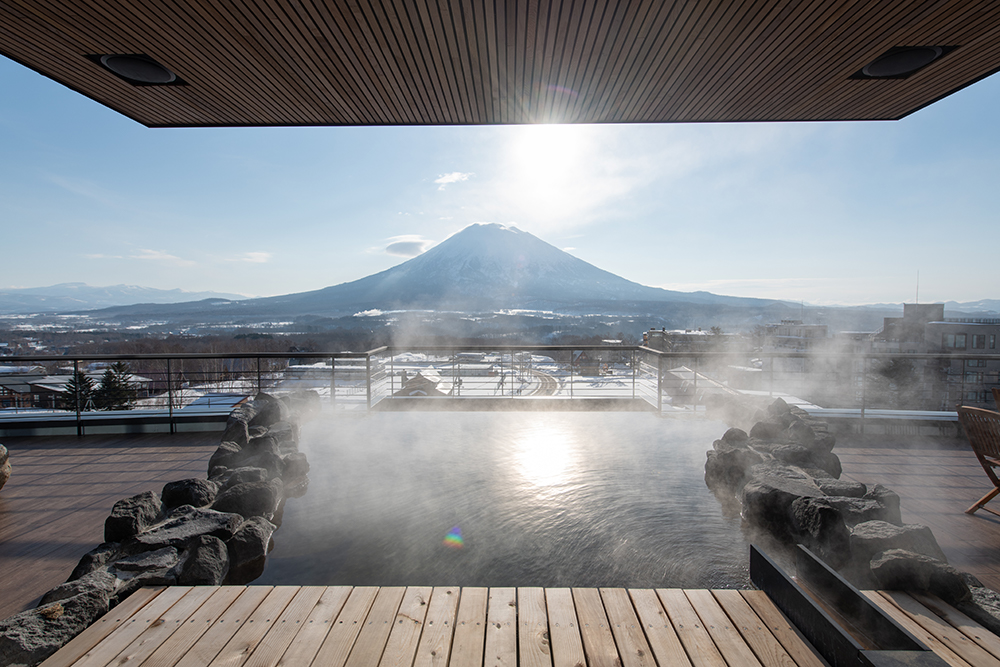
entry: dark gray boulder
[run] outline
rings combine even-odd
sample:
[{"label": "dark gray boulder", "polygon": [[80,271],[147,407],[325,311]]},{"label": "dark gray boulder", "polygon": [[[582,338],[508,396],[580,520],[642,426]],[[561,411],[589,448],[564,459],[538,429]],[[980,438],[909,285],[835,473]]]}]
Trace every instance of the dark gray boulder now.
[{"label": "dark gray boulder", "polygon": [[231,417],[227,420],[227,425],[221,439],[222,442],[231,442],[240,447],[246,444],[249,439],[247,420]]},{"label": "dark gray boulder", "polygon": [[722,435],[721,441],[729,444],[736,445],[745,444],[749,439],[749,435],[741,429],[737,428],[729,428],[723,436]]},{"label": "dark gray boulder", "polygon": [[0,621],[0,666],[33,666],[43,661],[108,611],[110,603],[107,591],[99,588],[92,588],[76,595],[30,610],[25,611]]},{"label": "dark gray boulder", "polygon": [[1000,634],[1000,593],[979,585],[969,584],[971,598],[956,605],[959,610],[995,634]]},{"label": "dark gray boulder", "polygon": [[229,558],[227,545],[221,540],[209,535],[201,535],[192,542],[180,567],[177,579],[180,585],[221,585],[225,579],[229,569]]},{"label": "dark gray boulder", "polygon": [[264,452],[260,454],[246,459],[241,462],[241,467],[252,467],[263,468],[267,473],[268,479],[280,478],[284,476],[284,471],[285,465],[281,456],[271,452]]},{"label": "dark gray boulder", "polygon": [[781,436],[784,426],[780,423],[765,421],[755,423],[749,433],[749,438],[765,441],[775,441]]},{"label": "dark gray boulder", "polygon": [[67,581],[72,581],[80,578],[104,566],[115,559],[120,555],[120,543],[112,543],[104,542],[82,556],[78,564],[69,577]]},{"label": "dark gray boulder", "polygon": [[268,471],[263,468],[251,467],[247,466],[233,469],[226,471],[215,480],[221,483],[220,492],[224,491],[229,488],[235,485],[248,482],[257,482],[269,480]]},{"label": "dark gray boulder", "polygon": [[295,452],[282,457],[284,468],[284,475],[283,479],[292,480],[296,480],[305,477],[308,473],[310,468],[308,460],[305,454],[300,452]]},{"label": "dark gray boulder", "polygon": [[792,528],[800,534],[807,546],[832,567],[840,569],[850,560],[850,533],[839,510],[832,505],[826,497],[802,497],[793,501],[791,507]]},{"label": "dark gray boulder", "polygon": [[847,526],[852,527],[868,521],[886,521],[892,517],[891,510],[878,501],[865,498],[859,498],[839,496],[829,496],[828,501],[840,511]]},{"label": "dark gray boulder", "polygon": [[276,455],[280,455],[280,448],[277,440],[269,435],[266,434],[255,438],[251,438],[247,445],[243,448],[242,453],[246,459],[265,453],[271,453]]},{"label": "dark gray boulder", "polygon": [[819,479],[815,481],[824,494],[831,496],[840,496],[845,497],[860,498],[864,497],[867,492],[867,487],[863,483],[846,480],[834,479]]},{"label": "dark gray boulder", "polygon": [[705,469],[705,480],[710,489],[722,486],[737,492],[746,482],[749,469],[756,465],[764,462],[764,456],[758,452],[747,447],[727,447],[723,441],[716,441],[717,448],[707,453],[707,459]]},{"label": "dark gray boulder", "polygon": [[969,599],[971,595],[969,588],[962,576],[956,569],[934,558],[900,549],[893,549],[877,554],[871,561],[871,571],[881,589],[892,590],[926,592],[937,596],[953,606]]},{"label": "dark gray boulder", "polygon": [[218,484],[209,480],[196,478],[192,478],[167,483],[163,488],[161,495],[164,507],[170,509],[184,505],[189,505],[195,507],[203,507],[212,503],[219,490]]},{"label": "dark gray boulder", "polygon": [[822,497],[822,492],[809,475],[793,467],[771,462],[753,466],[749,472],[749,478],[742,491],[743,519],[756,527],[765,529],[779,539],[790,540],[794,537],[791,525],[791,506],[796,499],[806,497]]},{"label": "dark gray boulder", "polygon": [[926,526],[915,524],[899,526],[883,521],[875,520],[857,524],[851,531],[850,540],[851,550],[855,558],[863,562],[868,562],[878,553],[894,549],[907,551],[928,556],[947,564],[947,558],[939,546],[930,529]]},{"label": "dark gray boulder", "polygon": [[243,517],[237,514],[221,512],[213,509],[183,506],[173,510],[166,520],[151,527],[145,532],[135,536],[122,545],[123,550],[133,553],[141,551],[150,551],[167,547],[183,548],[199,535],[212,535],[225,541],[230,538],[243,521]]},{"label": "dark gray boulder", "polygon": [[0,444],[0,466],[4,465],[4,464],[8,463],[9,459],[9,451],[4,445]]},{"label": "dark gray boulder", "polygon": [[109,571],[120,579],[127,580],[144,573],[162,570],[168,570],[176,566],[180,560],[180,553],[176,547],[170,546],[144,552],[118,559],[108,566]]},{"label": "dark gray boulder", "polygon": [[284,395],[279,399],[288,407],[294,421],[299,422],[306,420],[314,416],[320,412],[321,408],[320,396],[315,390],[301,390],[288,394]]},{"label": "dark gray boulder", "polygon": [[116,591],[120,583],[119,579],[106,568],[100,568],[78,579],[61,584],[47,592],[41,599],[37,606],[42,607],[95,589],[105,591],[109,599]]},{"label": "dark gray boulder", "polygon": [[267,553],[270,549],[271,538],[276,526],[263,517],[252,517],[242,524],[232,538],[226,542],[229,555],[229,571],[227,583],[234,584],[245,584],[257,578],[263,571]]},{"label": "dark gray boulder", "polygon": [[9,453],[7,449],[4,445],[0,444],[0,488],[1,490],[9,479],[12,473],[12,467],[9,458]]},{"label": "dark gray boulder", "polygon": [[163,512],[163,507],[160,497],[151,491],[147,491],[128,498],[117,501],[113,507],[111,514],[105,521],[105,542],[120,542],[141,532],[154,523],[160,518]]},{"label": "dark gray boulder", "polygon": [[884,509],[884,516],[880,517],[872,517],[898,525],[902,524],[900,505],[900,498],[895,492],[880,484],[875,484],[869,488],[863,498],[877,501]]},{"label": "dark gray boulder", "polygon": [[217,449],[210,458],[208,466],[209,472],[218,467],[233,468],[241,467],[242,453],[242,446],[236,442],[230,441],[222,441]]},{"label": "dark gray boulder", "polygon": [[273,479],[266,482],[248,482],[235,485],[220,493],[212,507],[219,512],[234,513],[246,518],[257,516],[268,518],[272,517],[277,510],[282,498],[283,482],[279,479]]},{"label": "dark gray boulder", "polygon": [[250,426],[255,426],[259,425],[268,427],[277,422],[284,421],[288,421],[291,417],[288,407],[279,399],[265,393],[258,393],[253,400],[253,406],[256,413],[248,422]]}]

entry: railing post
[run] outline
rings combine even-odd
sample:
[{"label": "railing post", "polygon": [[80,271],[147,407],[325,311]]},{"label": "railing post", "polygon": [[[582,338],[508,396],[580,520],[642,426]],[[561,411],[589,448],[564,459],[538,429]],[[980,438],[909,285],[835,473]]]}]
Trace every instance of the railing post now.
[{"label": "railing post", "polygon": [[773,385],[774,383],[774,357],[773,352],[770,357],[769,372],[769,398],[773,397],[774,389]]},{"label": "railing post", "polygon": [[372,386],[371,363],[371,354],[366,354],[366,366],[367,386],[366,390],[367,394],[366,401],[368,411],[370,411],[372,406]]},{"label": "railing post", "polygon": [[336,361],[336,356],[331,356],[331,376],[330,380],[331,402],[331,408],[335,407],[336,393],[336,379],[335,375]]},{"label": "railing post", "polygon": [[[395,376],[394,369],[394,355],[390,355],[390,386],[389,397],[393,397],[395,392],[394,387],[394,380]],[[401,387],[402,390],[402,384]]]},{"label": "railing post", "polygon": [[80,378],[79,373],[79,361],[74,359],[74,383],[76,387],[75,397],[76,409],[76,420],[77,436],[79,437],[83,435],[83,426],[82,424],[80,398],[81,400],[79,382]]},{"label": "railing post", "polygon": [[694,369],[693,392],[693,412],[697,414],[697,405],[698,395],[697,397],[698,383],[699,357],[695,355],[694,360]]},{"label": "railing post", "polygon": [[574,369],[573,371],[574,363],[573,354],[574,350],[570,350],[570,375],[569,379],[570,393],[570,398],[573,399],[573,385]]},{"label": "railing post", "polygon": [[657,361],[657,409],[658,413],[662,413],[662,382],[663,378],[662,363],[662,356],[658,354],[656,357]]},{"label": "railing post", "polygon": [[171,359],[167,357],[166,364],[167,382],[169,431],[172,435],[175,431],[173,417],[173,396],[172,387],[171,364]]},{"label": "railing post", "polygon": [[258,356],[256,359],[257,389],[258,394],[262,392],[261,375],[261,358]]},{"label": "railing post", "polygon": [[636,397],[636,373],[637,369],[636,364],[636,351],[633,349],[631,352],[632,380],[632,399],[634,400]]},{"label": "railing post", "polygon": [[867,378],[870,359],[866,355],[863,359],[862,370],[862,381],[861,414],[860,434],[863,436],[865,432],[866,393],[867,391]]}]

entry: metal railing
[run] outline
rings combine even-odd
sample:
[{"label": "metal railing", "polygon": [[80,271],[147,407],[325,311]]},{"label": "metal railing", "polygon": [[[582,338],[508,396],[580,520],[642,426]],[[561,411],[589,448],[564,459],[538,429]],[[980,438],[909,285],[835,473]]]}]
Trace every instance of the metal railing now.
[{"label": "metal railing", "polygon": [[[325,403],[338,410],[369,410],[389,400],[422,398],[584,401],[593,399],[639,402],[661,413],[698,413],[717,396],[786,396],[826,408],[859,410],[862,420],[871,409],[949,411],[959,404],[994,408],[990,388],[1000,385],[1000,354],[841,353],[837,354],[753,350],[664,352],[641,346],[574,345],[536,346],[493,346],[379,348],[365,352],[319,353],[310,352],[36,356],[6,357],[0,365],[36,366],[34,375],[0,373],[0,415],[26,412],[74,413],[78,426],[89,413],[118,407],[117,412],[162,411],[172,427],[177,416],[229,411],[236,402],[263,390],[280,394],[306,389],[318,392]],[[68,378],[83,372],[98,388],[108,368],[118,361],[126,365],[131,391],[123,405],[102,405],[99,395],[68,391]]]}]

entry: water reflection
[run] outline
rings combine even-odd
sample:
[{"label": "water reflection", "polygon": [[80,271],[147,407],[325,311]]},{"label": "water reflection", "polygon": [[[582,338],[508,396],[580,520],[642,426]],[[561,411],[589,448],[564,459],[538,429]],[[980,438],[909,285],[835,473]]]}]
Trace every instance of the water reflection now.
[{"label": "water reflection", "polygon": [[514,446],[517,469],[527,483],[535,486],[546,487],[568,483],[570,469],[576,465],[577,450],[573,432],[547,424],[537,424],[521,430],[517,435]]},{"label": "water reflection", "polygon": [[[724,517],[704,482],[705,452],[726,428],[722,423],[670,421],[633,413],[388,413],[359,418],[342,416],[304,425],[300,442],[311,463],[309,493],[288,502],[261,584],[338,585],[624,586],[747,587],[747,546],[735,517]],[[460,526],[462,549],[454,548],[457,538],[446,539]]]}]

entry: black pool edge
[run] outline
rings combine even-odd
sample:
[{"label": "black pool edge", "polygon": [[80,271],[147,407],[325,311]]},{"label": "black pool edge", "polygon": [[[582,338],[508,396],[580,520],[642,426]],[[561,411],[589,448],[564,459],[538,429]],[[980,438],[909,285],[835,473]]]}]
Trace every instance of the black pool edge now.
[{"label": "black pool edge", "polygon": [[800,577],[839,610],[860,620],[873,639],[880,645],[878,649],[865,649],[778,565],[755,545],[750,546],[750,576],[752,583],[765,593],[832,667],[945,667],[947,663],[875,605],[852,585],[801,544],[797,546],[797,566]]}]

